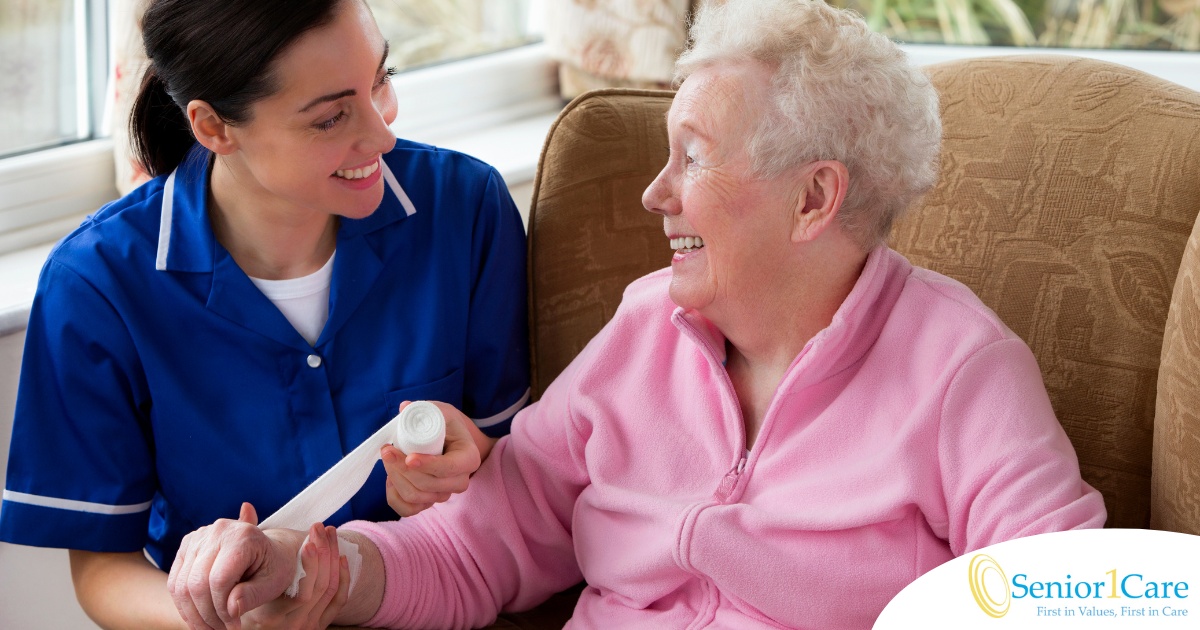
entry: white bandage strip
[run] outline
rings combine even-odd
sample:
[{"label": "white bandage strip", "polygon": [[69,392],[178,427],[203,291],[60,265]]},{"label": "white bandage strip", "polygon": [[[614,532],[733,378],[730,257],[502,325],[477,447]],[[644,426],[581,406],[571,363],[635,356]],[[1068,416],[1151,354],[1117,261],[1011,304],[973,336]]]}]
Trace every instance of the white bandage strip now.
[{"label": "white bandage strip", "polygon": [[[405,453],[442,454],[445,436],[445,419],[435,405],[426,401],[417,401],[409,404],[402,412],[373,434],[281,508],[260,524],[260,529],[281,528],[305,530],[315,523],[324,522],[347,502],[364,484],[374,467],[383,446],[389,442]],[[339,538],[339,554],[347,556],[351,577],[351,590],[356,581],[361,559],[354,544]],[[287,592],[289,596],[296,596],[300,579],[305,575],[298,554],[296,576]]]}]

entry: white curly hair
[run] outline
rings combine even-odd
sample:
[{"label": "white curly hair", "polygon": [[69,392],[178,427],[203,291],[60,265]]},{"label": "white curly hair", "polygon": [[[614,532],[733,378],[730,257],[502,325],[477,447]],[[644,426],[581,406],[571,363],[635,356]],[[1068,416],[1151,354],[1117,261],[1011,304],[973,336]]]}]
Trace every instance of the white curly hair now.
[{"label": "white curly hair", "polygon": [[937,93],[924,73],[909,62],[905,53],[883,35],[870,31],[859,14],[834,8],[819,0],[711,0],[700,5],[691,24],[688,46],[676,63],[675,79],[677,86],[696,70],[715,65],[756,60],[773,68],[768,107],[748,146],[755,172],[764,177],[776,176],[793,166],[824,159],[841,161],[849,171],[850,183],[839,217],[842,226],[866,249],[886,241],[894,220],[937,182],[941,132]]}]

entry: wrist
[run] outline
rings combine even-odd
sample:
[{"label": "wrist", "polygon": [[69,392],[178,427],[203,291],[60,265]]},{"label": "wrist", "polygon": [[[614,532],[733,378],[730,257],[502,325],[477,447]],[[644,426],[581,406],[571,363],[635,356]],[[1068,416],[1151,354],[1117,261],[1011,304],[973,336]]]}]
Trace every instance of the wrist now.
[{"label": "wrist", "polygon": [[263,530],[263,534],[267,538],[274,553],[277,555],[291,559],[296,557],[299,553],[302,545],[307,535],[307,531],[303,531],[288,529],[272,529]]}]

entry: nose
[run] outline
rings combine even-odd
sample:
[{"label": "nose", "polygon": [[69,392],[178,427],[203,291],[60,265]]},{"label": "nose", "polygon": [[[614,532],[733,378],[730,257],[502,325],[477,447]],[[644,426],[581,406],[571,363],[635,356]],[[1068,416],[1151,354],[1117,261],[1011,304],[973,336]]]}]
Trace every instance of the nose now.
[{"label": "nose", "polygon": [[676,176],[672,168],[672,162],[668,162],[643,193],[642,198],[643,205],[646,210],[666,216],[674,215],[680,213],[681,207],[676,190]]},{"label": "nose", "polygon": [[[395,145],[397,138],[388,125],[395,119],[397,105],[393,94],[390,98],[372,99],[371,104],[363,116],[362,128],[360,132],[359,149],[365,153],[388,153]],[[388,86],[389,92],[392,87]]]}]

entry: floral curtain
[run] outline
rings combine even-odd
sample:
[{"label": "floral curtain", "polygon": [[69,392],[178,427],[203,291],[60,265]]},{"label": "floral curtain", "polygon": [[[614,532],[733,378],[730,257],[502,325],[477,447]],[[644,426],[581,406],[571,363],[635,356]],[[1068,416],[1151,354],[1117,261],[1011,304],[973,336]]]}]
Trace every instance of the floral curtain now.
[{"label": "floral curtain", "polygon": [[687,17],[692,5],[691,0],[548,0],[545,40],[552,55],[560,62],[560,89],[564,98],[571,98],[587,90],[605,87],[638,87],[665,88],[670,86],[675,59],[685,46]]},{"label": "floral curtain", "polygon": [[117,189],[123,196],[150,178],[132,157],[128,124],[133,102],[140,86],[142,77],[149,62],[145,55],[140,24],[148,0],[109,0],[112,18],[112,44],[111,53],[114,57],[114,74],[109,79],[109,101],[105,123],[113,138]]}]

